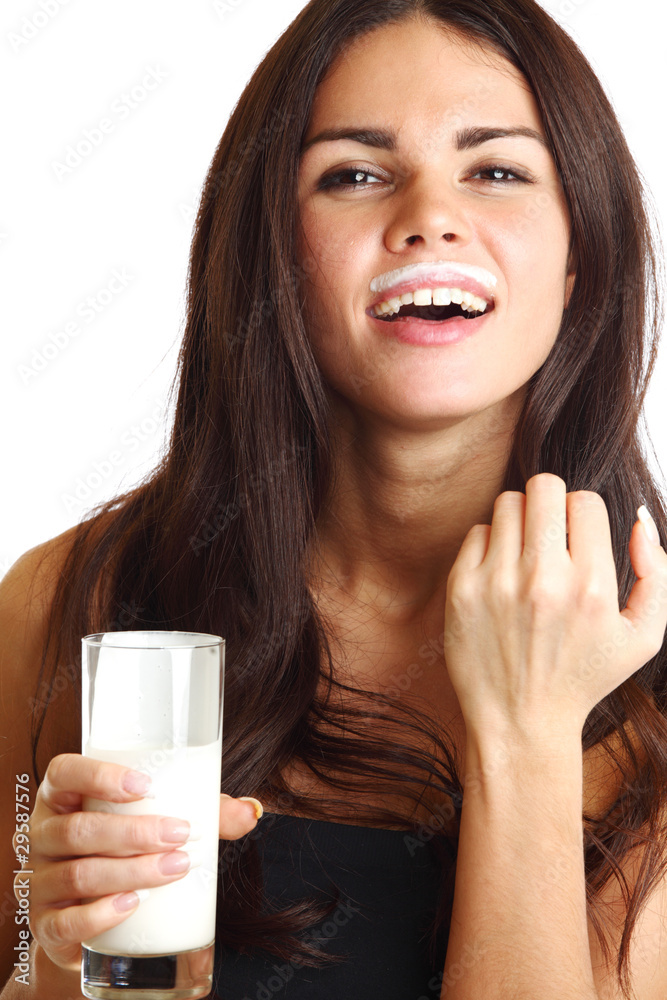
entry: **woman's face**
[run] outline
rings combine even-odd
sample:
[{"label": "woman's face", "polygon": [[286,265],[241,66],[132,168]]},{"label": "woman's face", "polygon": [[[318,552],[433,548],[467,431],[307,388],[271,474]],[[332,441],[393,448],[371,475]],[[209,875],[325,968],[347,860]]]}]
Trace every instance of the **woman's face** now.
[{"label": "woman's face", "polygon": [[[394,136],[394,149],[374,137],[319,140],[303,151],[299,171],[299,260],[308,278],[305,287],[304,317],[317,361],[339,404],[359,415],[374,416],[411,429],[437,429],[499,403],[520,390],[543,363],[555,340],[574,277],[568,275],[569,217],[556,169],[546,145],[539,110],[524,78],[507,60],[436,26],[414,21],[379,28],[355,41],[335,63],[318,88],[304,144],[326,130],[372,130]],[[446,288],[481,294],[470,304],[472,319],[455,304],[439,314],[457,316],[438,323],[405,319],[410,312],[419,313],[425,289]],[[392,297],[402,308],[393,322],[373,317],[371,306]],[[415,263],[445,261],[436,272],[399,270],[379,287],[373,279]],[[531,130],[535,135],[493,136],[498,130]],[[448,299],[436,293],[436,304]]]}]

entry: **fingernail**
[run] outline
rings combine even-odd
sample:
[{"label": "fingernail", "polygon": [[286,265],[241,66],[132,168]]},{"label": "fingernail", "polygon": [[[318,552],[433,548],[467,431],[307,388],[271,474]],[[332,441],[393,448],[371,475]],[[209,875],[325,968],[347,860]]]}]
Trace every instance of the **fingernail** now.
[{"label": "fingernail", "polygon": [[123,779],[123,786],[124,790],[134,795],[140,795],[144,797],[155,797],[151,791],[152,785],[151,777],[147,774],[136,770],[128,770]]},{"label": "fingernail", "polygon": [[186,871],[190,866],[190,856],[185,852],[173,852],[165,855],[159,860],[158,867],[162,874],[168,875],[180,873]]},{"label": "fingernail", "polygon": [[148,897],[149,893],[148,889],[142,889],[124,893],[114,899],[114,906],[117,911],[122,912],[126,912],[137,906],[140,902]]},{"label": "fingernail", "polygon": [[160,823],[160,835],[162,840],[166,842],[184,842],[189,839],[190,833],[190,824],[186,821],[171,819],[163,819]]},{"label": "fingernail", "polygon": [[261,803],[256,798],[245,796],[239,797],[239,801],[244,801],[248,802],[252,804],[255,817],[258,821],[262,816],[264,811]]},{"label": "fingernail", "polygon": [[648,538],[653,544],[659,546],[660,544],[660,540],[657,528],[653,519],[646,506],[642,504],[637,511],[637,515],[642,524]]}]

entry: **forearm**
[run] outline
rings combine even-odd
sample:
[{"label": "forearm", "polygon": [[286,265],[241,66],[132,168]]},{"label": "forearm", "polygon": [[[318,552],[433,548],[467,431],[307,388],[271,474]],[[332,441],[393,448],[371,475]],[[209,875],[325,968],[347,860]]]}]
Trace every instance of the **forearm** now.
[{"label": "forearm", "polygon": [[43,1000],[47,997],[51,1000],[85,1000],[80,988],[80,973],[63,970],[52,963],[33,939],[30,949],[30,967],[27,984],[16,982],[13,973],[0,994],[0,1000]]},{"label": "forearm", "polygon": [[469,733],[466,747],[465,780],[451,927],[440,997],[452,1000],[597,1000],[590,955],[586,907],[582,814],[583,760],[580,737],[517,741],[513,738],[478,738]]}]

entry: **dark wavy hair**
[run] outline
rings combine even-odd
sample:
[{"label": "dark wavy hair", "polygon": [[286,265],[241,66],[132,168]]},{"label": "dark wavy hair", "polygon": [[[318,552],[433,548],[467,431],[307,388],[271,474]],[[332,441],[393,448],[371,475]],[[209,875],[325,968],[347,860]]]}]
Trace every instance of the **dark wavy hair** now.
[{"label": "dark wavy hair", "polygon": [[[78,690],[81,635],[116,628],[179,629],[219,633],[228,639],[222,788],[233,795],[268,795],[298,811],[330,818],[344,815],[346,789],[401,789],[406,801],[418,804],[427,784],[446,793],[459,811],[463,790],[452,745],[409,698],[349,688],[336,678],[327,624],[319,614],[305,578],[304,556],[332,482],[332,450],[326,388],[312,354],[302,315],[302,285],[314,263],[296,255],[298,161],[317,85],[349,43],[380,26],[414,17],[494,48],[523,73],[533,90],[570,212],[577,277],[552,353],[531,379],[514,436],[502,490],[524,490],[528,477],[546,471],[562,476],[569,490],[594,490],[602,496],[609,512],[621,608],[635,579],[626,546],[639,501],[650,506],[663,539],[667,537],[666,505],[647,465],[639,430],[646,387],[655,363],[660,322],[658,258],[645,193],[613,110],[588,62],[573,41],[533,0],[311,0],[264,57],[238,100],[211,162],[202,190],[189,261],[187,322],[173,391],[178,393],[171,438],[154,471],[140,485],[90,511],[78,527],[51,607],[38,690],[51,690],[65,678]],[[608,960],[609,952],[597,913],[597,896],[635,844],[646,847],[641,875],[629,896],[617,973],[627,996],[629,939],[637,916],[666,865],[661,823],[667,796],[667,680],[664,649],[593,708],[583,728],[583,750],[600,746],[624,776],[618,798],[602,818],[583,815],[588,909]],[[263,905],[256,844],[221,843],[220,941],[242,950],[258,945],[276,955],[318,965],[323,955],[298,935],[321,912],[315,902],[269,914]],[[295,760],[326,781],[332,793],[325,800],[298,797],[280,779],[283,768]],[[448,927],[453,891],[450,863],[432,936],[433,951]],[[390,807],[358,811],[364,822],[407,825]],[[35,703],[32,762],[37,780],[37,744],[51,697]],[[457,840],[440,832],[432,843],[452,860]],[[368,718],[384,719],[394,738],[376,738]]]}]

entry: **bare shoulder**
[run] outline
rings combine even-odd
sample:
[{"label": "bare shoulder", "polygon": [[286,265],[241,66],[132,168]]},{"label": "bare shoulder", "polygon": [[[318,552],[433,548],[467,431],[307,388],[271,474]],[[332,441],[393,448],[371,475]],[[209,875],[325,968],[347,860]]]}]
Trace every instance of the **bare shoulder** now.
[{"label": "bare shoulder", "polygon": [[48,602],[60,574],[61,568],[71,549],[79,526],[75,526],[23,553],[7,571],[0,582],[0,611],[4,613],[10,604],[18,611],[17,604],[30,605],[35,597]]},{"label": "bare shoulder", "polygon": [[42,644],[47,615],[63,565],[72,547],[77,530],[75,526],[61,534],[28,550],[12,565],[0,582],[0,692],[4,687],[4,683],[8,677],[23,675],[26,662]]},{"label": "bare shoulder", "polygon": [[29,745],[30,724],[39,674],[48,613],[64,563],[72,547],[77,526],[27,551],[12,565],[0,582],[0,731],[3,735],[3,753],[20,745],[24,749]]}]

